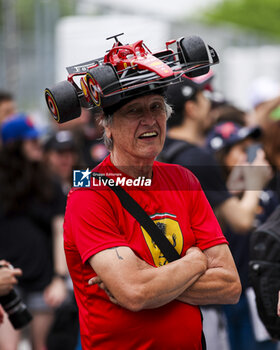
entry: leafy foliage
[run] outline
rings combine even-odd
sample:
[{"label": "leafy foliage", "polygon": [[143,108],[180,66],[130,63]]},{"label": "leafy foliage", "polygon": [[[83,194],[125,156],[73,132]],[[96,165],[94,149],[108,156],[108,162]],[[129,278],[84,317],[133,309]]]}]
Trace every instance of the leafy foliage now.
[{"label": "leafy foliage", "polygon": [[[71,15],[75,13],[76,0],[14,0],[10,2],[9,6],[11,6],[13,11],[15,11],[16,17],[17,26],[20,31],[26,31],[33,30],[35,25],[35,16],[39,13],[42,17],[46,11],[51,12],[56,12],[55,16],[59,17]],[[3,22],[3,16],[5,16],[4,9],[7,5],[4,6],[3,2],[7,2],[11,0],[0,0],[0,21]]]},{"label": "leafy foliage", "polygon": [[254,30],[259,33],[280,39],[280,27],[279,23],[280,13],[280,0],[224,0],[208,9],[203,14],[202,18],[211,24],[224,24],[226,21],[237,25],[242,28]]}]

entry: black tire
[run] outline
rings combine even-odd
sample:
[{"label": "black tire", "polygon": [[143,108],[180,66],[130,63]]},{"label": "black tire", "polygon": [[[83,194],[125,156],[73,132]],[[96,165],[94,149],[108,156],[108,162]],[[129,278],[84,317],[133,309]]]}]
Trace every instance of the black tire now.
[{"label": "black tire", "polygon": [[62,81],[50,89],[45,89],[45,96],[47,105],[53,117],[58,123],[62,123],[78,118],[81,114],[81,107],[79,99],[78,94],[74,86],[68,81]]},{"label": "black tire", "polygon": [[[189,64],[189,63],[193,64],[197,63],[206,62],[210,63],[209,60],[209,56],[207,48],[203,40],[198,36],[192,36],[181,39],[178,44],[178,52],[181,65],[182,64]],[[209,66],[186,73],[186,76],[191,77],[189,78],[195,77],[209,73]]]},{"label": "black tire", "polygon": [[114,96],[104,97],[104,96],[120,89],[121,85],[117,74],[113,66],[109,64],[105,64],[89,69],[86,76],[86,82],[88,86],[90,97],[94,105],[102,107],[107,107],[115,104],[119,102],[121,98],[121,94],[113,95]]}]

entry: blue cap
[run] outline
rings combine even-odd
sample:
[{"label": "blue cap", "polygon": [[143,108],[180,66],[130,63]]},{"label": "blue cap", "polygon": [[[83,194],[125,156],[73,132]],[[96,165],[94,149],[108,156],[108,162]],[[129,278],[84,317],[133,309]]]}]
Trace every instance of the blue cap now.
[{"label": "blue cap", "polygon": [[35,127],[30,119],[24,114],[17,114],[7,119],[2,123],[1,130],[1,134],[2,144],[6,144],[10,142],[20,140],[33,139],[38,138],[40,134],[39,130]]},{"label": "blue cap", "polygon": [[226,147],[230,147],[248,138],[256,139],[261,136],[261,129],[258,127],[243,127],[236,123],[229,121],[225,122],[219,123],[209,132],[207,139],[207,147],[211,149],[211,150],[215,152],[220,150]]}]

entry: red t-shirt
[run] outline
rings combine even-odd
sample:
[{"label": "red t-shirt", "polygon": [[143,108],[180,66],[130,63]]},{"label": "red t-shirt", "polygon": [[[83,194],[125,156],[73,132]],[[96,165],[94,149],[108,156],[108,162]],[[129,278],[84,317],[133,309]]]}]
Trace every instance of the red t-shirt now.
[{"label": "red t-shirt", "polygon": [[[72,189],[69,193],[64,226],[64,245],[69,270],[74,286],[74,290],[79,310],[81,336],[83,349],[151,349],[201,349],[201,318],[199,308],[191,305],[174,300],[166,305],[158,308],[133,312],[111,303],[104,291],[97,286],[88,286],[88,280],[96,274],[87,261],[90,257],[98,252],[112,247],[127,246],[134,250],[135,254],[149,264],[157,267],[166,264],[166,260],[144,229],[140,225],[122,206],[117,196],[106,186],[95,180],[95,186],[89,188]],[[217,221],[196,177],[189,171],[181,166],[165,164],[155,162],[153,166],[153,178],[150,186],[131,186],[127,183],[124,187],[163,231],[179,253],[183,256],[189,247],[196,246],[203,250],[222,243],[227,243],[222,233]],[[114,167],[109,156],[94,170],[116,179],[113,174],[117,174],[131,180],[129,176],[122,173]]]}]

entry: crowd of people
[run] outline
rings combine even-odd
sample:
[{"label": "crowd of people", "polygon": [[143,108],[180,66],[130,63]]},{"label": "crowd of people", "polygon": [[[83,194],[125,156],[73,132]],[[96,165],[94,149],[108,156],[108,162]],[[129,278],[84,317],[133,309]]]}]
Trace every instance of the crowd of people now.
[{"label": "crowd of people", "polygon": [[[72,185],[72,175],[73,169],[79,169],[85,164],[92,166],[100,161],[108,153],[105,147],[97,138],[97,129],[90,123],[83,122],[78,125],[71,125],[69,130],[59,130],[54,127],[49,133],[43,133],[34,123],[30,117],[17,111],[16,102],[11,94],[3,91],[0,95],[1,133],[0,150],[0,176],[1,180],[0,193],[0,222],[1,226],[0,245],[1,266],[0,271],[0,296],[11,290],[13,286],[32,314],[33,319],[30,325],[28,338],[34,349],[45,349],[49,331],[54,321],[56,309],[71,299],[72,290],[63,247],[63,222],[67,195]],[[1,320],[0,335],[0,348],[6,350],[18,348],[22,332],[14,329],[0,305]],[[87,146],[77,147],[81,138]],[[87,163],[82,159],[83,152],[87,155]],[[93,145],[100,148],[95,152]],[[95,129],[90,133],[85,131]],[[88,161],[92,154],[91,162]]]},{"label": "crowd of people", "polygon": [[[0,297],[15,288],[33,316],[28,337],[34,350],[44,350],[55,318],[55,310],[70,300],[73,293],[72,280],[79,313],[81,344],[77,333],[76,349],[115,348],[117,344],[124,349],[203,349],[203,336],[209,350],[279,350],[279,343],[271,338],[268,333],[260,339],[255,330],[256,317],[252,309],[252,295],[248,275],[250,237],[258,226],[263,223],[280,203],[278,182],[280,171],[280,91],[275,83],[271,95],[263,86],[268,80],[260,80],[254,85],[251,111],[242,111],[224,99],[217,101],[213,92],[214,73],[210,73],[198,78],[183,78],[182,82],[169,86],[165,92],[155,90],[110,107],[109,111],[96,115],[91,111],[83,110],[81,117],[61,126],[53,125],[48,133],[41,133],[29,116],[18,112],[13,95],[0,90],[0,226]],[[126,189],[171,241],[182,258],[169,264],[142,226],[123,208],[115,194],[104,185],[100,191],[71,189],[73,182],[72,173],[74,169],[95,168],[95,172],[117,174],[122,177],[152,179],[152,189]],[[17,350],[22,332],[14,329],[0,304],[0,350]],[[280,316],[280,292],[276,313]],[[200,310],[203,316],[203,335]],[[158,161],[171,164],[163,166]],[[189,193],[183,196],[187,187]]]},{"label": "crowd of people", "polygon": [[165,145],[161,159],[174,163],[180,164],[192,170],[198,178],[215,213],[227,239],[237,267],[242,284],[242,293],[238,305],[228,305],[224,307],[212,306],[202,310],[205,316],[204,323],[204,328],[208,336],[208,349],[227,349],[229,344],[231,349],[277,349],[277,344],[269,340],[256,341],[257,335],[253,335],[253,321],[250,314],[247,289],[249,289],[248,275],[250,235],[255,228],[266,220],[279,203],[279,194],[273,180],[277,175],[274,158],[278,152],[275,143],[278,138],[276,134],[280,125],[278,121],[270,120],[270,114],[273,109],[259,116],[264,122],[260,124],[247,117],[246,113],[229,104],[225,101],[218,105],[208,100],[210,84],[213,77],[212,73],[198,79],[186,79],[180,84],[171,86],[167,91],[167,100],[174,105],[175,117],[168,120],[169,128]]}]

